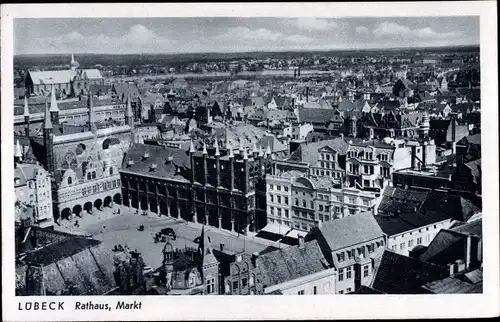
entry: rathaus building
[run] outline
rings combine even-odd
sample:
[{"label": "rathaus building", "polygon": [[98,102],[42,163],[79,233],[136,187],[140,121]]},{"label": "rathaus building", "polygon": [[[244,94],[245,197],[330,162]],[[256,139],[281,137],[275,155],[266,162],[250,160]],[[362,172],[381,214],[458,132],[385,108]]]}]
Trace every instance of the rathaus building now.
[{"label": "rathaus building", "polygon": [[202,147],[196,147],[192,141],[189,151],[167,147],[139,144],[135,144],[126,155],[121,171],[123,203],[132,208],[152,211],[161,215],[170,216],[217,227],[245,234],[249,231],[258,231],[266,225],[266,190],[265,177],[272,172],[273,165],[272,155],[270,147],[264,152],[262,147],[258,149],[255,145],[251,151],[243,147],[234,149],[228,144],[215,140],[208,149],[205,141]]},{"label": "rathaus building", "polygon": [[[22,128],[15,136],[23,141],[26,162],[38,163],[48,170],[52,178],[51,184],[54,220],[70,218],[75,214],[80,216],[84,211],[91,215],[93,210],[112,205],[114,203],[121,203],[121,186],[119,170],[125,154],[131,146],[133,123],[133,116],[129,99],[127,103],[114,102],[116,114],[125,116],[123,118],[117,117],[102,118],[97,116],[95,105],[101,106],[99,100],[89,91],[83,102],[78,102],[77,107],[80,118],[79,122],[62,121],[61,113],[68,109],[61,110],[59,104],[71,110],[73,106],[65,106],[56,100],[54,85],[50,95],[50,105],[46,98],[42,123],[32,123],[33,111],[26,101]],[[33,126],[37,126],[37,131],[33,131]]]}]

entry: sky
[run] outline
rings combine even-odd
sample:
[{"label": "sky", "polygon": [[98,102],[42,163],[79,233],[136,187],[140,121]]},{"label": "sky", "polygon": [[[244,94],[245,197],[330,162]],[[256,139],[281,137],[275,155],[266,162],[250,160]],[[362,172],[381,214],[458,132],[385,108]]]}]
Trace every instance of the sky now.
[{"label": "sky", "polygon": [[460,17],[376,18],[344,18],[340,19],[310,18],[176,18],[48,18],[14,19],[14,54],[46,54],[89,53],[112,54],[229,52],[261,51],[324,50],[347,49],[432,47],[479,44],[479,17],[471,16]]}]

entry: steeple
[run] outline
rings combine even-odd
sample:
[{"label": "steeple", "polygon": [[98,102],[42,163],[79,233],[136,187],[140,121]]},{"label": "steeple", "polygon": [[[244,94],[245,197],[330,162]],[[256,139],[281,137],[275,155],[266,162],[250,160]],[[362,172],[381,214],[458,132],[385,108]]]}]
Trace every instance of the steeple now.
[{"label": "steeple", "polygon": [[202,267],[204,267],[215,264],[219,264],[213,253],[209,238],[205,231],[205,225],[203,225],[201,235],[199,247],[199,251],[202,256]]},{"label": "steeple", "polygon": [[24,117],[28,117],[30,116],[27,97],[26,95],[24,98]]},{"label": "steeple", "polygon": [[47,99],[45,101],[45,108],[44,125],[43,129],[53,129],[53,126],[51,121],[49,109]]},{"label": "steeple", "polygon": [[55,92],[55,88],[54,84],[52,84],[51,93],[51,99],[50,108],[50,112],[59,112],[59,108],[58,107]]},{"label": "steeple", "polygon": [[133,127],[133,113],[131,105],[131,99],[130,94],[129,92],[127,99],[127,103],[126,118],[125,116],[126,121],[125,123],[131,127]]},{"label": "steeple", "polygon": [[71,70],[75,71],[79,66],[79,64],[75,59],[73,53],[71,55],[71,61],[70,66]]}]

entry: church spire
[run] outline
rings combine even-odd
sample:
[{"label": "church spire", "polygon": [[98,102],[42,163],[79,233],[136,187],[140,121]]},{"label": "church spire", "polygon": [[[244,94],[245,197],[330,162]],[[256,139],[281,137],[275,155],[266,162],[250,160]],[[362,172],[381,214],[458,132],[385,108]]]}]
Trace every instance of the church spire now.
[{"label": "church spire", "polygon": [[30,116],[27,97],[26,95],[24,98],[24,117],[28,117]]},{"label": "church spire", "polygon": [[52,129],[53,127],[50,116],[50,114],[47,99],[45,99],[45,108],[44,125],[44,129]]},{"label": "church spire", "polygon": [[218,146],[218,141],[219,140],[215,139],[215,144],[214,142],[215,148],[215,156],[220,156],[219,145]]},{"label": "church spire", "polygon": [[51,91],[51,97],[50,108],[50,112],[59,112],[59,109],[57,103],[55,92],[55,88],[54,84],[52,84]]},{"label": "church spire", "polygon": [[16,140],[15,152],[14,156],[20,160],[22,157],[22,150],[20,144],[19,139]]},{"label": "church spire", "polygon": [[75,71],[79,66],[79,64],[75,59],[73,53],[71,55],[71,61],[70,66],[71,70]]},{"label": "church spire", "polygon": [[202,266],[206,266],[211,265],[219,263],[218,262],[213,253],[213,250],[211,246],[209,238],[205,231],[205,225],[203,225],[201,235],[199,247],[199,251],[202,256]]}]

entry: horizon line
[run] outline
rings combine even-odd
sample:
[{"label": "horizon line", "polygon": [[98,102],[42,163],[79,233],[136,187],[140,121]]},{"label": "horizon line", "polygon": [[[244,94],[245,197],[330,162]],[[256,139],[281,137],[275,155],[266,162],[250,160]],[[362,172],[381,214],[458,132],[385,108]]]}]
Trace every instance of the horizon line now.
[{"label": "horizon line", "polygon": [[107,55],[114,56],[137,55],[172,55],[205,54],[243,54],[266,53],[294,53],[317,52],[351,51],[374,51],[406,50],[429,49],[459,48],[468,47],[480,47],[480,44],[469,44],[465,45],[456,45],[434,46],[424,46],[402,47],[383,47],[361,48],[348,48],[326,49],[308,49],[272,50],[265,50],[259,51],[255,50],[243,51],[210,51],[186,52],[154,53],[121,53],[119,54],[102,52],[104,53],[68,52],[70,53],[46,53],[14,54],[13,57],[20,56],[31,56],[54,55],[69,55],[73,54],[80,55]]}]

